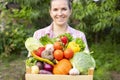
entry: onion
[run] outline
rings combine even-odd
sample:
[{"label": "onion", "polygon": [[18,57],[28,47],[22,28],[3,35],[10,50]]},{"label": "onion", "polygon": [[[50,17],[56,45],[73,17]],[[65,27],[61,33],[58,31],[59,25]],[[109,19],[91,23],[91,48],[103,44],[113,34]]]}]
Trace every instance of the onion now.
[{"label": "onion", "polygon": [[43,69],[43,63],[39,61],[35,64],[39,67],[40,70]]},{"label": "onion", "polygon": [[51,71],[53,70],[53,66],[47,63],[44,63],[44,70]]},{"label": "onion", "polygon": [[40,70],[39,73],[42,74],[52,74],[52,72],[45,70]]}]

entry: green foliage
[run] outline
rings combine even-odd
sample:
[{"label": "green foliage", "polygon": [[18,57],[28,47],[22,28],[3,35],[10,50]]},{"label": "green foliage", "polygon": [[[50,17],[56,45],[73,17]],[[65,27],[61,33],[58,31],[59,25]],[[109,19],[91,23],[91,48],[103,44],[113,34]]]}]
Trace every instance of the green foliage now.
[{"label": "green foliage", "polygon": [[118,10],[116,10],[117,2],[117,0],[108,0],[99,2],[87,1],[86,2],[84,1],[79,0],[78,2],[74,2],[73,5],[73,18],[77,19],[77,21],[78,19],[80,23],[76,25],[78,26],[75,27],[80,27],[78,28],[84,30],[84,29],[88,30],[89,29],[93,31],[97,32],[101,30],[103,30],[108,27],[112,27],[117,26],[120,24],[120,19],[119,21],[120,17],[120,11]]},{"label": "green foliage", "polygon": [[[2,23],[1,26],[0,31],[1,29],[0,34],[0,38],[1,36],[0,40],[1,44],[0,42],[0,54],[2,54],[4,56],[8,56],[12,54],[17,54],[19,55],[27,53],[25,49],[24,42],[26,38],[33,35],[33,32],[34,28],[31,28],[27,25],[30,24],[30,22],[28,18],[29,18],[30,15],[28,14],[29,16],[27,16],[23,13],[27,13],[27,11],[23,9],[23,10],[20,11],[22,12],[18,12],[17,8],[16,10],[13,9],[11,14],[11,11],[5,9],[5,7],[3,7],[0,17],[1,19],[0,18],[0,23]],[[4,3],[3,5],[5,6]]]},{"label": "green foliage", "polygon": [[92,45],[90,49],[95,52],[92,54],[94,57],[96,61],[96,67],[94,77],[95,80],[112,80],[110,76],[111,76],[112,73],[110,72],[115,71],[119,73],[120,71],[119,67],[120,67],[119,63],[120,65],[120,58],[119,60],[120,54],[119,56],[120,52],[120,48],[119,50],[120,44],[112,44],[112,43],[108,41],[104,41],[103,43],[95,44]]},{"label": "green foliage", "polygon": [[1,47],[0,50],[3,55],[7,56],[13,54],[18,54],[18,55],[27,53],[25,49],[26,49],[24,45],[24,42],[28,36],[30,36],[32,33],[29,32],[32,31],[33,32],[31,28],[31,30],[28,30],[28,28],[23,27],[25,26],[20,25],[18,26],[5,26],[7,27],[2,33],[1,31],[0,37],[1,35],[1,40],[0,38],[1,44],[0,42]]},{"label": "green foliage", "polygon": [[[88,39],[93,39],[95,40],[94,41],[99,40],[100,40],[99,36],[102,36],[102,40],[103,39],[107,36],[114,37],[112,36],[116,35],[118,36],[120,32],[120,10],[118,5],[119,1],[120,0],[99,0],[98,2],[94,2],[93,0],[86,1],[88,0],[77,0],[77,2],[74,2],[73,5],[73,12],[71,20],[71,24],[77,29],[84,31],[86,34]],[[120,39],[118,39],[119,38],[115,39],[115,43],[117,39],[118,40]],[[105,32],[106,30],[106,34]],[[93,40],[91,41],[93,42]],[[96,34],[98,35],[95,35]],[[104,35],[106,36],[103,36]],[[93,37],[94,35],[94,38]]]},{"label": "green foliage", "polygon": [[49,4],[50,0],[5,0],[9,2],[19,3],[21,7],[21,8],[25,8],[27,10],[31,12],[28,14],[32,15],[28,17],[31,19],[33,26],[34,24],[37,29],[38,29],[46,26],[51,23],[50,22],[51,19],[48,13],[49,12],[48,8],[49,10]]}]

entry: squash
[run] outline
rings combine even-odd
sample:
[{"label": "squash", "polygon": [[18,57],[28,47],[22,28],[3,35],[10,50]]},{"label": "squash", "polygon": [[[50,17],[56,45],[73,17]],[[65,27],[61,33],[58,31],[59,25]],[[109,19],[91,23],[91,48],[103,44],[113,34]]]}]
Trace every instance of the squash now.
[{"label": "squash", "polygon": [[53,74],[58,74],[65,75],[69,74],[69,72],[72,67],[72,65],[70,61],[66,59],[64,59],[60,60],[56,65],[55,64],[53,70]]}]

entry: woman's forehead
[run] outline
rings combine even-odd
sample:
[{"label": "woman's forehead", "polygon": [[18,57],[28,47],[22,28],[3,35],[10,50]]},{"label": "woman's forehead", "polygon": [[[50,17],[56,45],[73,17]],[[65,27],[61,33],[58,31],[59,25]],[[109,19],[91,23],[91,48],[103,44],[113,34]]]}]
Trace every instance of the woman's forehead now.
[{"label": "woman's forehead", "polygon": [[67,0],[54,0],[51,2],[51,6],[52,8],[57,7],[68,7],[68,3]]}]

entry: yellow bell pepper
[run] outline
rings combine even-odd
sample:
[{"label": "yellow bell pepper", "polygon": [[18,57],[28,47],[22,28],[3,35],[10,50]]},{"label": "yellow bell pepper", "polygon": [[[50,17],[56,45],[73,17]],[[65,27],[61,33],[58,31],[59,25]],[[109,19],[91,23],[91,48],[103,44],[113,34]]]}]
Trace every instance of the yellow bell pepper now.
[{"label": "yellow bell pepper", "polygon": [[75,53],[80,51],[80,47],[79,46],[76,42],[72,41],[73,42],[69,42],[67,48],[71,48],[73,51]]}]

